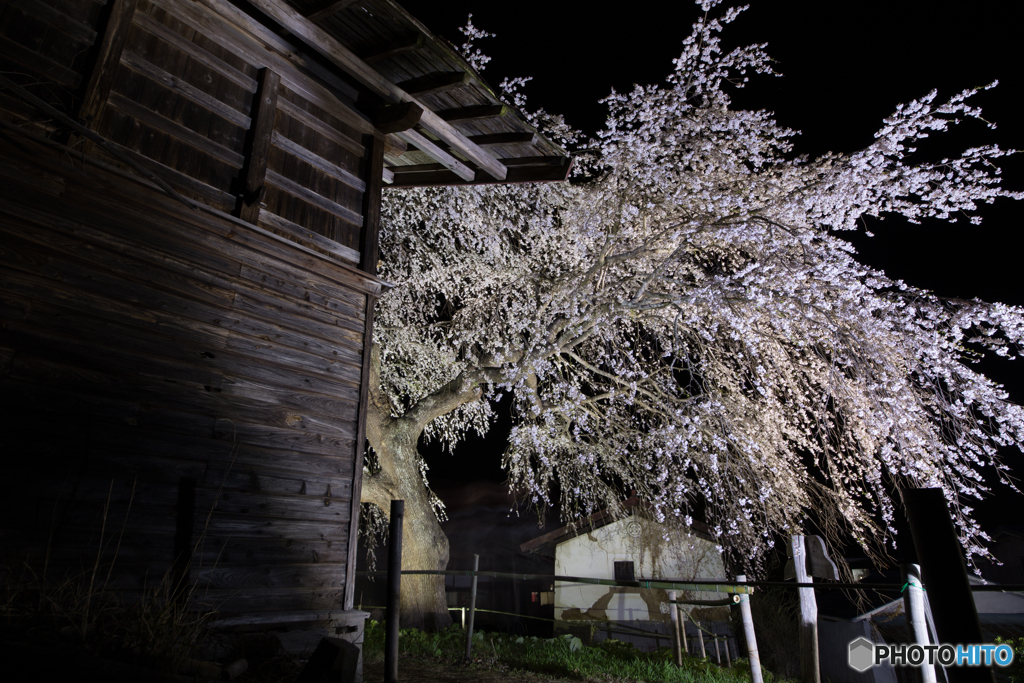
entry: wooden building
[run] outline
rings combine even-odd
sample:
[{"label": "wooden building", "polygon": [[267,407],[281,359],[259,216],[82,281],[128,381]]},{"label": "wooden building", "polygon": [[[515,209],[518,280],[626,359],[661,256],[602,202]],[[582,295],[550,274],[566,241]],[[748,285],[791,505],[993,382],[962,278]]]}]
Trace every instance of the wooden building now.
[{"label": "wooden building", "polygon": [[129,597],[154,587],[164,576],[189,589],[194,604],[219,610],[222,625],[332,623],[358,641],[362,614],[353,609],[353,579],[373,305],[388,285],[376,278],[378,217],[382,183],[398,186],[562,180],[569,173],[567,156],[501,101],[457,53],[391,0],[1,0],[0,5],[0,280],[0,561],[11,567],[46,564],[50,576],[113,563],[107,587]]}]

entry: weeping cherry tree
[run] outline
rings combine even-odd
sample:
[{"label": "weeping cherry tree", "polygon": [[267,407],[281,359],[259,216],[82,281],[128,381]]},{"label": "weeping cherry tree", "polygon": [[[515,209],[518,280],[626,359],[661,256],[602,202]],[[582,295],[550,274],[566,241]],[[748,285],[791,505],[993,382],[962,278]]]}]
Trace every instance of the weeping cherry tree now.
[{"label": "weeping cherry tree", "polygon": [[[942,298],[859,263],[841,233],[859,229],[865,216],[978,221],[978,205],[1023,195],[999,187],[998,159],[1009,153],[995,146],[972,147],[956,158],[922,161],[914,154],[921,139],[980,115],[967,90],[942,103],[934,93],[896,108],[864,151],[809,159],[793,155],[793,131],[779,125],[768,112],[732,110],[726,88],[773,70],[762,45],[723,52],[719,32],[741,12],[731,9],[696,22],[666,83],[607,97],[608,121],[596,140],[583,141],[558,118],[538,111],[532,119],[545,133],[576,151],[575,177],[569,183],[393,190],[386,195],[381,238],[381,277],[398,285],[378,302],[367,434],[371,447],[363,487],[364,517],[379,520],[393,497],[406,500],[405,565],[417,569],[445,569],[449,547],[438,522],[444,506],[427,487],[427,466],[416,447],[421,434],[452,447],[471,430],[486,433],[497,397],[511,396],[516,420],[502,461],[511,487],[541,507],[557,501],[567,521],[605,507],[616,511],[627,492],[636,491],[656,519],[687,527],[698,517],[707,522],[732,561],[754,572],[777,536],[801,529],[809,519],[833,537],[857,541],[873,557],[883,557],[903,490],[914,486],[943,488],[969,555],[984,555],[985,535],[971,517],[971,504],[989,493],[984,476],[1013,488],[996,449],[1024,442],[1024,413],[999,386],[971,367],[982,354],[1015,355],[1024,334],[1023,311],[1006,305]],[[403,625],[439,628],[449,624],[442,581],[432,578],[403,584]]]}]

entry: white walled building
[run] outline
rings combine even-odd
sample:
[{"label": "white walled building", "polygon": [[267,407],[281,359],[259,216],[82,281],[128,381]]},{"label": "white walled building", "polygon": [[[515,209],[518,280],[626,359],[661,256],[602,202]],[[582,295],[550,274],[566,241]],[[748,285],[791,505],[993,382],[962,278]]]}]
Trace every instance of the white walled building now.
[{"label": "white walled building", "polygon": [[[574,622],[591,624],[599,630],[610,622],[666,633],[669,620],[667,589],[643,587],[642,581],[687,582],[697,580],[727,580],[722,558],[704,525],[697,524],[689,532],[674,530],[637,514],[617,520],[604,513],[599,513],[575,530],[564,527],[523,544],[522,550],[554,557],[554,575],[604,579],[635,580],[642,583],[639,587],[611,586],[557,581],[554,585],[554,616],[557,628],[570,628]],[[702,591],[677,594],[679,599],[716,600],[727,596],[714,592]],[[695,617],[703,619],[716,618],[711,610],[698,608]],[[726,608],[715,608],[723,622],[727,617]],[[691,606],[680,606],[690,614],[695,608]],[[636,508],[636,500],[630,500],[627,505]]]}]

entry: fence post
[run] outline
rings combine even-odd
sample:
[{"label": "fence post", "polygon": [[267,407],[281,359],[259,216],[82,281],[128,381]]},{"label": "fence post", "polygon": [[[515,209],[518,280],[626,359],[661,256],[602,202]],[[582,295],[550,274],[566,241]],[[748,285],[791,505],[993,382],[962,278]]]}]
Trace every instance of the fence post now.
[{"label": "fence post", "polygon": [[726,667],[731,669],[731,656],[729,639],[727,635],[723,637],[723,643],[726,656]]},{"label": "fence post", "polygon": [[699,641],[700,651],[700,656],[702,659],[706,658],[706,654],[702,628],[699,621],[694,620],[695,627],[697,628],[697,632]]},{"label": "fence post", "polygon": [[[928,645],[930,641],[928,635],[920,571],[920,566],[916,564],[903,564],[900,569],[904,582],[904,600],[905,612],[909,616],[908,621],[912,642],[922,645]],[[920,667],[922,683],[937,683],[935,667],[924,661]]]},{"label": "fence post", "polygon": [[402,535],[404,512],[404,500],[392,500],[390,511],[386,616],[385,651],[385,660],[384,683],[397,683],[398,679],[399,617],[400,611],[400,593],[402,562]]},{"label": "fence post", "polygon": [[479,555],[474,553],[474,572],[471,584],[471,591],[469,613],[469,621],[466,639],[466,659],[471,659],[472,641],[475,617],[475,607],[477,592],[477,586],[478,578],[477,573],[479,569]]},{"label": "fence post", "polygon": [[[817,611],[814,588],[798,588],[800,608],[800,642],[802,683],[821,683],[819,661],[817,629]],[[806,545],[804,535],[793,535],[790,540],[797,583],[810,583],[812,579],[807,573]]]},{"label": "fence post", "polygon": [[[752,683],[763,683],[762,674],[757,649],[756,640],[750,607],[750,593],[741,594],[740,607],[745,637],[747,643],[748,655],[748,659],[750,666]],[[746,576],[742,574],[737,575],[737,581],[741,583],[746,583]]]},{"label": "fence post", "polygon": [[[713,637],[715,647],[716,655],[716,661],[719,666],[721,666],[721,653],[719,645],[719,638],[717,634],[714,634]],[[714,629],[712,626],[712,632]]]},{"label": "fence post", "polygon": [[668,591],[670,614],[673,636],[672,640],[673,650],[673,656],[675,665],[678,669],[682,667],[682,645],[680,636],[681,628],[679,613],[679,607],[676,603],[676,591]]},{"label": "fence post", "polygon": [[[906,512],[917,557],[933,599],[929,601],[933,619],[937,632],[937,642],[954,643],[984,643],[976,606],[971,590],[959,536],[952,522],[944,493],[940,488],[923,489],[909,489],[904,492]],[[993,667],[952,666],[945,669],[949,683],[994,683]]]}]

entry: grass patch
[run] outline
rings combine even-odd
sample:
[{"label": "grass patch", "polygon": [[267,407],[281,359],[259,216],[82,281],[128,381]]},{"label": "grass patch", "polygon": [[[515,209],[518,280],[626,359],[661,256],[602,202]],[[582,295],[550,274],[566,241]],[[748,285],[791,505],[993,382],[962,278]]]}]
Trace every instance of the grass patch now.
[{"label": "grass patch", "polygon": [[[585,646],[578,637],[570,635],[547,639],[476,631],[474,635],[473,660],[479,664],[533,672],[572,679],[596,679],[606,681],[631,681],[656,683],[750,683],[749,667],[745,658],[734,662],[732,668],[722,668],[708,660],[684,655],[682,669],[674,666],[671,647],[649,653],[636,650],[632,644],[608,639],[597,646]],[[464,660],[466,631],[460,626],[454,625],[443,632],[427,633],[413,629],[400,630],[399,656],[429,656],[456,662]],[[383,661],[385,630],[384,623],[370,620],[365,628],[364,657],[369,661]],[[783,683],[768,670],[763,670],[765,683]]]}]

